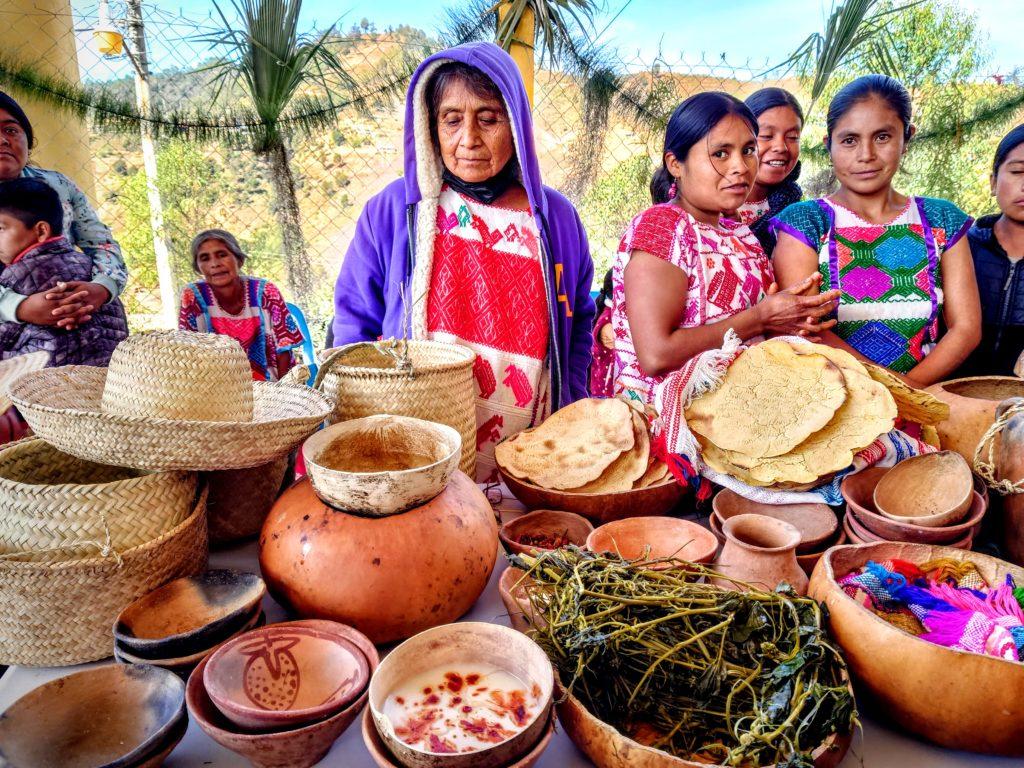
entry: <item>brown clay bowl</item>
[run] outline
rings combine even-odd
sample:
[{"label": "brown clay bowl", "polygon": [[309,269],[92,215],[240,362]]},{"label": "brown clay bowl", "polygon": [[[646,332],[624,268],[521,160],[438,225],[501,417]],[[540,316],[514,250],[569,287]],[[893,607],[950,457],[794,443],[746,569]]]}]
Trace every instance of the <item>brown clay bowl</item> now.
[{"label": "brown clay bowl", "polygon": [[572,512],[586,518],[596,525],[616,520],[639,516],[653,516],[664,515],[675,507],[687,492],[671,476],[659,484],[643,488],[611,493],[575,493],[545,489],[504,472],[499,468],[502,478],[511,493],[529,509],[551,509]]},{"label": "brown clay bowl", "polygon": [[177,746],[185,736],[188,726],[188,720],[187,713],[183,711],[180,718],[164,740],[154,747],[154,751],[137,763],[133,764],[130,768],[160,768],[170,754]]},{"label": "brown clay bowl", "polygon": [[[241,755],[258,768],[309,768],[319,762],[327,753],[333,744],[357,717],[367,700],[368,691],[365,687],[359,697],[342,710],[323,720],[294,729],[262,733],[246,732],[224,717],[209,698],[203,685],[203,671],[209,659],[204,659],[189,678],[186,688],[186,700],[189,714],[205,733],[221,746]],[[379,657],[375,647],[365,635],[350,627],[329,621],[308,620],[284,623],[272,626],[305,626],[326,629],[344,636],[356,645],[364,655],[372,672],[379,663]]]},{"label": "brown clay bowl", "polygon": [[139,658],[166,659],[189,656],[211,648],[235,633],[252,619],[267,590],[260,575],[232,570],[209,570],[196,575],[175,580],[143,596],[124,609],[115,622],[113,631],[116,642],[126,651]]},{"label": "brown clay bowl", "polygon": [[56,679],[34,689],[11,705],[0,718],[0,741],[3,763],[6,768],[38,768],[42,766],[60,766],[64,768],[133,768],[144,760],[149,760],[171,740],[185,718],[185,685],[177,676],[153,666],[109,664]]},{"label": "brown clay bowl", "polygon": [[[549,725],[554,683],[552,666],[543,650],[525,635],[503,626],[477,622],[461,622],[426,630],[404,642],[389,653],[373,676],[369,686],[369,708],[377,731],[390,753],[406,768],[500,768],[513,762],[537,743]],[[396,725],[384,713],[385,700],[410,679],[439,667],[458,669],[478,665],[506,670],[526,686],[528,711],[532,718],[525,728],[506,740],[483,749],[467,753],[439,754],[405,743],[395,734]]]},{"label": "brown clay bowl", "polygon": [[961,455],[953,451],[940,451],[911,457],[896,464],[879,481],[874,490],[873,497],[876,510],[884,516],[897,521],[924,527],[943,527],[959,523],[969,512],[973,495],[973,477],[970,466]]},{"label": "brown clay bowl", "polygon": [[534,582],[530,577],[524,578],[526,571],[509,565],[499,578],[498,587],[500,596],[508,614],[512,628],[520,632],[525,632],[533,627],[536,622],[529,617],[533,616],[532,607],[526,592],[527,588]]},{"label": "brown clay bowl", "polygon": [[564,536],[568,539],[567,544],[574,544],[580,547],[584,546],[588,535],[594,530],[593,525],[585,518],[574,513],[555,510],[536,510],[504,523],[499,530],[499,538],[508,553],[535,556],[542,551],[552,551],[548,548],[520,543],[519,538],[528,535]]},{"label": "brown clay bowl", "polygon": [[939,528],[929,528],[893,520],[879,514],[874,507],[873,496],[874,489],[879,481],[889,470],[875,467],[848,476],[842,480],[841,491],[847,503],[848,515],[852,512],[861,526],[883,540],[913,542],[931,544],[946,544],[960,540],[968,533],[977,529],[980,525],[987,509],[985,498],[976,491],[972,497],[972,506],[965,520],[957,524]]},{"label": "brown clay bowl", "polygon": [[1024,569],[991,557],[954,548],[905,543],[886,542],[866,545],[836,547],[828,551],[816,567],[810,582],[810,595],[827,606],[831,633],[843,650],[859,695],[870,695],[887,721],[920,737],[947,748],[1011,756],[1024,755],[1024,663],[937,646],[895,627],[847,596],[835,581],[868,563],[900,558],[918,564],[941,557],[972,562],[990,584],[1001,584],[1010,573],[1018,584],[1024,583]]},{"label": "brown clay bowl", "polygon": [[781,520],[794,526],[801,533],[801,542],[797,549],[798,554],[812,553],[816,551],[823,551],[825,543],[834,537],[839,527],[838,519],[830,507],[822,503],[772,505],[760,503],[747,499],[728,489],[723,489],[713,497],[712,506],[713,510],[712,517],[717,517],[720,524],[733,516],[750,513],[759,514]]},{"label": "brown clay bowl", "polygon": [[[855,513],[848,511],[843,521],[844,531],[851,543],[856,544],[878,543],[891,541],[870,531],[859,521]],[[954,541],[942,545],[959,549],[970,549],[973,544],[975,530],[969,530],[965,535]]]},{"label": "brown clay bowl", "polygon": [[[587,538],[587,548],[594,552],[607,552],[619,555],[627,560],[672,558],[682,561],[698,563],[709,563],[714,557],[718,547],[718,540],[712,532],[697,523],[670,517],[637,517],[610,522],[596,528]],[[656,568],[668,568],[670,564],[661,564]]]},{"label": "brown clay bowl", "polygon": [[[376,729],[371,713],[368,708],[364,713],[362,720],[362,733],[364,743],[375,764],[381,768],[403,768],[402,763],[398,762],[389,751]],[[552,712],[549,718],[547,727],[540,739],[529,752],[502,768],[532,768],[549,744],[555,729],[555,716]]]},{"label": "brown clay bowl", "polygon": [[[838,532],[831,540],[827,542],[816,552],[797,554],[796,559],[802,570],[809,576],[818,561],[828,548],[848,542],[845,530],[840,525]],[[709,526],[716,536],[720,543],[724,543],[725,537],[721,529],[721,525],[716,515],[710,515],[709,520]]]},{"label": "brown clay bowl", "polygon": [[307,626],[271,625],[242,635],[226,643],[210,656],[205,668],[203,682],[207,693],[218,709],[229,719],[242,728],[265,730],[280,730],[319,720],[343,709],[361,693],[369,678],[369,665],[360,648],[349,639],[335,632]]}]

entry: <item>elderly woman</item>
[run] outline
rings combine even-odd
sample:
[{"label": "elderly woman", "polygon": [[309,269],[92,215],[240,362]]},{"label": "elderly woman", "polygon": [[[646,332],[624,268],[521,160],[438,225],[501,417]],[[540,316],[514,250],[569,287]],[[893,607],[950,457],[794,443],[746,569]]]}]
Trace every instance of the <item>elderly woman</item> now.
[{"label": "elderly woman", "polygon": [[586,236],[576,211],[565,198],[541,182],[526,91],[512,58],[492,43],[465,44],[426,58],[412,77],[407,97],[405,125],[405,175],[366,203],[336,283],[334,344],[389,337],[444,340],[465,345],[476,353],[478,479],[488,479],[494,475],[494,443],[544,419],[549,412],[586,396],[594,306],[590,293],[593,269]]},{"label": "elderly woman", "polygon": [[193,267],[204,279],[188,285],[183,291],[179,317],[179,328],[186,330],[227,335],[237,340],[248,355],[254,380],[276,381],[294,365],[292,350],[302,345],[303,337],[279,290],[267,280],[240,274],[246,256],[235,237],[225,230],[209,229],[197,234],[191,244]]},{"label": "elderly woman", "polygon": [[100,221],[81,190],[67,177],[55,171],[28,166],[30,151],[35,144],[32,124],[18,103],[5,93],[0,92],[0,182],[9,181],[19,177],[39,179],[54,189],[59,195],[64,213],[63,231],[72,244],[93,260],[92,282],[79,281],[69,282],[65,291],[50,290],[25,296],[0,286],[0,322],[17,322],[70,327],[89,320],[92,311],[119,296],[127,281],[127,271],[118,245],[107,226]]}]

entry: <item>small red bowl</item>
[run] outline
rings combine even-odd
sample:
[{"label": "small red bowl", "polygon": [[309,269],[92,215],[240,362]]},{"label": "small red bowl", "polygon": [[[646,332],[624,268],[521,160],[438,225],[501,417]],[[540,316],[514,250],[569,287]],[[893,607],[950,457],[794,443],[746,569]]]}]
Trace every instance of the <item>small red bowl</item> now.
[{"label": "small red bowl", "polygon": [[295,727],[325,718],[342,709],[361,694],[369,679],[369,667],[365,654],[349,639],[321,628],[286,624],[269,626],[243,634],[227,643],[210,656],[203,674],[203,682],[209,697],[224,716],[241,727],[256,730],[278,730]]}]

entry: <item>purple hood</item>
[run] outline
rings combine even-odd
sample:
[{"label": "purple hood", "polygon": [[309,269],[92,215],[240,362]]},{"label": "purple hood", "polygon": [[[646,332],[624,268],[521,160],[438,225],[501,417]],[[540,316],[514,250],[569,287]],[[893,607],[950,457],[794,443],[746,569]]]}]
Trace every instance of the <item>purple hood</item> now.
[{"label": "purple hood", "polygon": [[564,196],[542,184],[536,152],[530,108],[520,73],[510,56],[493,43],[469,43],[440,52],[425,59],[411,78],[406,104],[404,151],[405,175],[366,203],[339,274],[335,289],[334,345],[410,334],[414,338],[422,338],[425,332],[426,300],[416,301],[410,312],[404,312],[405,297],[422,297],[429,284],[438,197],[441,189],[441,160],[431,138],[423,93],[431,72],[444,62],[458,61],[480,69],[496,84],[504,98],[511,121],[522,181],[541,236],[543,266],[547,274],[551,343],[552,375],[557,407],[586,396],[594,306],[590,293],[593,271],[586,235],[575,208]]}]

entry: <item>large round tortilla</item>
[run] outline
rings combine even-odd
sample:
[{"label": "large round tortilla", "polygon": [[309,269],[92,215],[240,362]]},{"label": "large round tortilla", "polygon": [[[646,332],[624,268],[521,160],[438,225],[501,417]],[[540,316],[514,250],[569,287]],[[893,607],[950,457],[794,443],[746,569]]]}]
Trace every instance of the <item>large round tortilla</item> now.
[{"label": "large round tortilla", "polygon": [[602,473],[598,478],[580,487],[571,489],[572,493],[609,493],[630,490],[634,487],[634,483],[645,474],[649,463],[650,440],[646,418],[640,413],[633,409],[632,416],[634,443],[632,448],[621,453]]},{"label": "large round tortilla", "polygon": [[864,366],[871,378],[885,386],[890,392],[895,400],[900,418],[910,422],[933,426],[949,418],[950,411],[949,405],[928,392],[911,387],[888,369],[872,364]]},{"label": "large round tortilla", "polygon": [[844,376],[839,367],[820,354],[799,354],[783,340],[770,340],[745,350],[731,365],[719,389],[695,400],[685,412],[687,423],[693,432],[704,437],[720,449],[739,452],[758,459],[786,454],[828,423],[847,398]]},{"label": "large round tortilla", "polygon": [[518,478],[528,480],[547,489],[564,489],[577,488],[596,479],[625,451],[632,449],[635,441],[631,408],[623,401],[616,399],[583,399],[558,410],[539,426],[522,432],[498,444],[495,449],[495,459],[501,469]]}]

